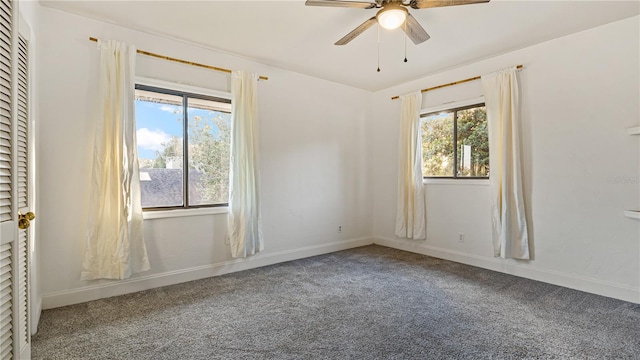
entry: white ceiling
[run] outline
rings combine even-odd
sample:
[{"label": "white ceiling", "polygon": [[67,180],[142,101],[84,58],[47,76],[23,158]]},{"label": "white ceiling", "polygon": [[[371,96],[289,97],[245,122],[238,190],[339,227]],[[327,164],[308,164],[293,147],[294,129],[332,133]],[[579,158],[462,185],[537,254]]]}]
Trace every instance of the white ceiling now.
[{"label": "white ceiling", "polygon": [[489,3],[410,11],[432,37],[419,46],[407,41],[408,63],[403,63],[405,38],[401,30],[380,30],[380,64],[381,72],[377,73],[377,40],[378,30],[376,25],[345,46],[334,46],[334,42],[375,14],[376,9],[306,7],[303,0],[275,1],[99,1],[94,0],[76,1],[39,0],[43,5],[130,28],[183,40],[246,57],[271,65],[371,91],[376,91],[447,69],[639,14],[640,1],[519,1],[493,0]]}]

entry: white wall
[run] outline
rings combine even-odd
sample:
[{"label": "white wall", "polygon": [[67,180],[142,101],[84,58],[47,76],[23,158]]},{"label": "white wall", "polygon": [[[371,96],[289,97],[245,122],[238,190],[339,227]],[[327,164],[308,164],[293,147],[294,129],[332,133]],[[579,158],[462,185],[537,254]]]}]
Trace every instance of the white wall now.
[{"label": "white wall", "polygon": [[[623,216],[624,209],[640,209],[640,137],[627,135],[626,129],[640,124],[639,82],[640,76],[638,16],[519,50],[378,92],[373,95],[373,149],[374,235],[376,243],[418,252],[640,303],[640,222]],[[396,239],[394,234],[399,101],[390,101],[391,96],[487,73],[521,63],[525,67],[520,73],[523,115],[525,185],[532,228],[535,260],[529,262],[495,259],[491,249],[489,187],[480,185],[427,185],[427,241],[411,241]],[[481,83],[477,81],[424,93],[423,108],[482,95]],[[458,233],[466,233],[465,243],[458,243]]]},{"label": "white wall", "polygon": [[[237,270],[371,243],[372,228],[371,219],[372,203],[368,178],[368,139],[364,136],[371,93],[260,64],[255,62],[187,44],[42,7],[40,13],[38,95],[40,99],[38,169],[40,184],[39,236],[44,307],[49,308]],[[145,235],[152,269],[127,281],[79,281],[85,239],[89,171],[91,160],[92,117],[98,60],[96,44],[87,40],[90,36],[133,43],[140,49],[232,69],[240,68],[269,76],[269,81],[259,82],[260,135],[263,229],[265,241],[265,252],[247,261],[232,261],[228,246],[224,245],[226,214],[147,220],[145,224]],[[229,75],[138,55],[136,75],[183,83],[229,92]],[[336,230],[338,225],[344,226],[341,235]]]}]

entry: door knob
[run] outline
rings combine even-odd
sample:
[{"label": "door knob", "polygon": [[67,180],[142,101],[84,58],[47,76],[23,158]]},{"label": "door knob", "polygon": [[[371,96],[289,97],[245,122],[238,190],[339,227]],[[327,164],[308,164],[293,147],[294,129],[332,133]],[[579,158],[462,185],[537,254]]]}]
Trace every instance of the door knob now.
[{"label": "door knob", "polygon": [[21,218],[20,220],[19,218],[18,225],[19,229],[27,229],[30,225],[30,221],[25,218]]},{"label": "door knob", "polygon": [[21,229],[27,229],[30,225],[30,221],[34,220],[35,219],[35,215],[33,212],[29,212],[25,214],[18,213],[18,227]]}]

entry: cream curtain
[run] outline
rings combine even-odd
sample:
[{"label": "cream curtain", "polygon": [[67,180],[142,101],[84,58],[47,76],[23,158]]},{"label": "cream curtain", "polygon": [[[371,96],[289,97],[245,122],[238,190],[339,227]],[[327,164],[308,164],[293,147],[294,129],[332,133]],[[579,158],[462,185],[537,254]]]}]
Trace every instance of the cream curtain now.
[{"label": "cream curtain", "polygon": [[482,80],[488,119],[490,158],[490,182],[492,201],[492,219],[494,256],[506,258],[529,259],[529,244],[522,181],[522,176],[520,135],[520,106],[517,70],[515,67],[482,76]]},{"label": "cream curtain", "polygon": [[426,203],[422,170],[422,152],[420,128],[420,112],[422,97],[421,92],[415,93],[401,96],[401,121],[399,145],[399,167],[397,197],[397,211],[395,233],[398,237],[413,239],[426,239]]},{"label": "cream curtain", "polygon": [[229,233],[232,256],[237,258],[250,256],[262,251],[264,247],[262,233],[260,206],[259,175],[258,163],[257,94],[257,75],[235,70],[232,74],[232,122],[230,174],[229,221]]},{"label": "cream curtain", "polygon": [[81,275],[82,281],[102,278],[111,279],[124,279],[135,273],[148,270],[150,267],[143,238],[140,185],[135,130],[134,93],[135,47],[114,41],[97,41],[100,54],[98,108],[95,129],[92,176],[90,192],[89,228],[85,246],[84,269]]}]

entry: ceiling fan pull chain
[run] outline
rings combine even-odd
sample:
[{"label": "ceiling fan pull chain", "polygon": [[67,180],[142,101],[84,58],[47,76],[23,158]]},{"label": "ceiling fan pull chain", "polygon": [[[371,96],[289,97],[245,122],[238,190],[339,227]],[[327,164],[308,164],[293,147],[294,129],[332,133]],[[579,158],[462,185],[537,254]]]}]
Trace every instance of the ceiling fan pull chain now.
[{"label": "ceiling fan pull chain", "polygon": [[377,29],[378,38],[377,41],[377,60],[378,64],[377,71],[378,72],[382,71],[380,69],[380,26],[378,26]]},{"label": "ceiling fan pull chain", "polygon": [[404,62],[406,63],[408,62],[407,55],[407,34],[406,36],[407,28],[407,22],[405,19],[404,26],[405,35],[404,38],[404,49],[405,53]]}]

